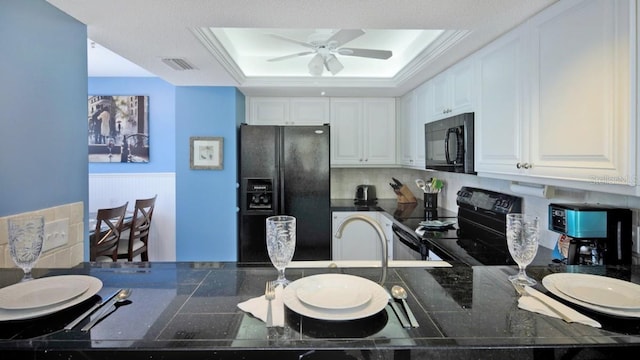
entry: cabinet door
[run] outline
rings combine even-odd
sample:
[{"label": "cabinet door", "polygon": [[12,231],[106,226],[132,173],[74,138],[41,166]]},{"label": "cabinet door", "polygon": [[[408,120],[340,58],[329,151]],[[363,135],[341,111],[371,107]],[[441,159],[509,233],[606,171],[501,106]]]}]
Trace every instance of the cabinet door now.
[{"label": "cabinet door", "polygon": [[431,120],[435,120],[445,118],[465,112],[472,111],[473,95],[473,63],[469,60],[465,60],[442,73],[430,81],[433,100],[431,114]]},{"label": "cabinet door", "polygon": [[395,139],[396,135],[395,108],[395,98],[373,98],[363,100],[363,108],[364,126],[363,131],[365,135],[365,140],[364,159],[365,165],[394,165],[396,162],[396,156]]},{"label": "cabinet door", "polygon": [[335,235],[340,225],[348,216],[356,214],[365,215],[371,217],[375,220],[378,218],[376,212],[333,212],[332,219],[333,240],[332,247],[332,260],[380,260],[382,252],[379,239],[376,230],[369,224],[362,221],[354,221],[345,226],[341,238],[336,238]]},{"label": "cabinet door", "polygon": [[291,112],[290,115],[290,125],[322,125],[330,122],[330,102],[329,98],[291,98],[290,103]]},{"label": "cabinet door", "polygon": [[414,135],[415,130],[416,106],[417,104],[415,90],[406,94],[401,98],[399,104],[398,131],[398,139],[397,139],[399,154],[399,161],[401,165],[410,166],[414,165],[415,145],[416,138]]},{"label": "cabinet door", "polygon": [[331,99],[331,165],[362,165],[364,162],[363,150],[364,132],[362,118],[362,101],[351,99]]},{"label": "cabinet door", "polygon": [[289,121],[289,98],[249,98],[249,110],[248,123],[254,125],[286,125]]},{"label": "cabinet door", "polygon": [[383,230],[386,238],[387,250],[387,260],[393,260],[394,256],[394,235],[392,226],[394,221],[389,218],[382,212],[377,212],[377,219]]},{"label": "cabinet door", "polygon": [[448,72],[444,72],[434,78],[430,82],[433,97],[431,115],[431,120],[438,120],[447,117],[451,110],[450,107],[451,90],[450,85],[449,76]]},{"label": "cabinet door", "polygon": [[476,106],[474,119],[476,135],[475,140],[475,169],[479,172],[508,173],[519,173],[516,164],[525,158],[523,141],[529,135],[523,125],[523,93],[524,86],[522,77],[526,70],[522,66],[522,41],[521,32],[515,31],[490,44],[478,53],[475,58],[476,64],[477,87]]},{"label": "cabinet door", "polygon": [[631,31],[629,22],[630,2],[622,0],[610,1],[582,1],[562,2],[531,21],[533,71],[531,125],[528,134],[532,140],[530,148],[530,161],[533,165],[530,174],[540,176],[593,182],[599,178],[619,179],[621,184],[632,179],[629,156],[635,157],[635,151],[629,151],[631,143],[629,132],[631,119],[629,102],[631,79],[629,40]]},{"label": "cabinet door", "polygon": [[449,70],[450,74],[451,88],[450,93],[451,97],[450,101],[451,115],[453,115],[473,110],[472,109],[473,97],[473,64],[469,59],[457,64]]},{"label": "cabinet door", "polygon": [[431,93],[431,88],[425,84],[416,89],[416,114],[414,122],[415,150],[415,154],[413,166],[424,170],[425,164],[425,123],[429,121],[429,115],[428,110],[430,107],[432,98]]}]

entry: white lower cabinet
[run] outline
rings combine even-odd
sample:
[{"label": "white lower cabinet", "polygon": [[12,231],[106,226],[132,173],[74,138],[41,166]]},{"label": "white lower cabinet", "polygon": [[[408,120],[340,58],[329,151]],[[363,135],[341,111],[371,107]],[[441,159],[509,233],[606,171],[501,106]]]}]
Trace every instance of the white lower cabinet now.
[{"label": "white lower cabinet", "polygon": [[377,231],[369,224],[363,221],[357,220],[347,224],[343,231],[341,239],[335,236],[340,225],[349,215],[362,215],[367,216],[379,223],[386,235],[389,252],[389,259],[392,256],[390,246],[392,238],[391,220],[382,214],[375,212],[333,212],[332,217],[332,260],[380,260],[382,255],[382,249]]},{"label": "white lower cabinet", "polygon": [[476,105],[476,170],[480,175],[513,179],[541,183],[572,182],[574,187],[588,187],[599,182],[621,185],[634,185],[636,167],[635,138],[630,97],[633,83],[630,48],[630,2],[625,0],[603,1],[575,1],[560,2],[534,17],[522,26],[497,40],[475,54],[477,94]]}]

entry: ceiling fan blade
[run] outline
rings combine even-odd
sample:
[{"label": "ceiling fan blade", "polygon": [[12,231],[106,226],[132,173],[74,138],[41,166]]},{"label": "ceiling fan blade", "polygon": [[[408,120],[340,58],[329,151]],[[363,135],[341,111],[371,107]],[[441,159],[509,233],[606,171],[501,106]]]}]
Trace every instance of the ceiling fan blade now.
[{"label": "ceiling fan blade", "polygon": [[304,51],[306,52],[302,52],[274,58],[269,59],[266,61],[272,62],[284,60],[307,55],[315,53],[312,51]]},{"label": "ceiling fan blade", "polygon": [[337,50],[338,54],[348,56],[365,57],[369,58],[384,59],[386,60],[392,56],[392,51],[386,50],[363,49],[351,48],[341,48]]},{"label": "ceiling fan blade", "polygon": [[364,30],[358,29],[342,29],[337,32],[327,40],[327,43],[334,41],[340,46],[345,44],[365,34]]},{"label": "ceiling fan blade", "polygon": [[310,48],[314,48],[314,46],[308,43],[292,39],[276,34],[268,34],[268,35],[277,39],[293,43],[306,47]]}]

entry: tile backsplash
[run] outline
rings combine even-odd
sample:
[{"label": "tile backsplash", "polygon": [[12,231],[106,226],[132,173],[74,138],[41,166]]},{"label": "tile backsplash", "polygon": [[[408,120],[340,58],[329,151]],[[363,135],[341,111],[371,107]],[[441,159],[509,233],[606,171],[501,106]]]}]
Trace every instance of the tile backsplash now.
[{"label": "tile backsplash", "polygon": [[[471,186],[505,193],[514,194],[511,190],[509,181],[481,177],[474,175],[399,168],[331,168],[331,198],[336,199],[349,199],[354,197],[356,185],[361,184],[375,185],[378,198],[386,198],[390,199],[397,198],[389,184],[394,176],[410,189],[417,198],[423,199],[422,191],[415,185],[415,180],[420,178],[427,181],[434,176],[443,180],[445,184],[438,200],[439,206],[457,212],[456,197],[457,191],[463,186]],[[598,192],[567,189],[556,189],[554,197],[549,199],[517,194],[523,198],[523,212],[534,214],[541,218],[541,234],[540,241],[542,246],[549,248],[554,248],[559,235],[549,230],[547,217],[548,205],[555,202],[563,203],[586,203],[608,205],[633,209],[633,237],[634,263],[640,263],[640,247],[637,230],[640,225],[640,197],[618,195]]]},{"label": "tile backsplash", "polygon": [[[28,215],[43,215],[45,218],[45,229],[50,224],[62,221],[66,232],[68,222],[68,232],[65,234],[57,234],[65,237],[64,241],[56,240],[56,246],[44,251],[35,265],[36,268],[66,268],[74,266],[83,261],[84,251],[84,223],[83,223],[84,211],[83,202],[78,202],[39,210],[27,213],[17,214],[0,218],[0,268],[16,267],[9,254],[8,237],[8,219],[12,217]],[[45,233],[45,248],[51,247],[46,244],[48,238]]]}]

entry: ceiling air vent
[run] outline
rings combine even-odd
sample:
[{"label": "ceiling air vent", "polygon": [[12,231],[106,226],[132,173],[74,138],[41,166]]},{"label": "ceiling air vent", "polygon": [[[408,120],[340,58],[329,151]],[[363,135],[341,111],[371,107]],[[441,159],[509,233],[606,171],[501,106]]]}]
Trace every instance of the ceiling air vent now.
[{"label": "ceiling air vent", "polygon": [[163,58],[162,61],[164,63],[173,69],[178,71],[191,70],[195,70],[196,68],[185,60],[186,59],[176,58]]}]

